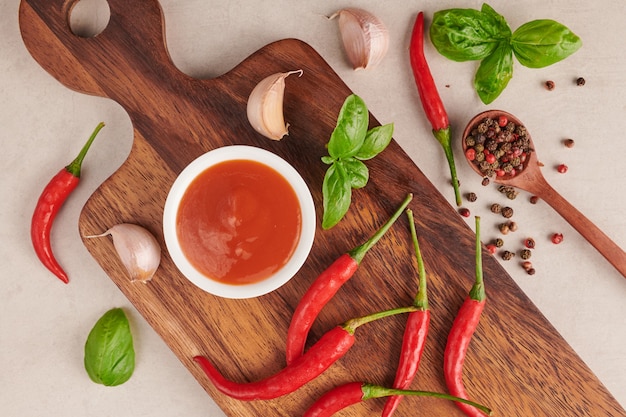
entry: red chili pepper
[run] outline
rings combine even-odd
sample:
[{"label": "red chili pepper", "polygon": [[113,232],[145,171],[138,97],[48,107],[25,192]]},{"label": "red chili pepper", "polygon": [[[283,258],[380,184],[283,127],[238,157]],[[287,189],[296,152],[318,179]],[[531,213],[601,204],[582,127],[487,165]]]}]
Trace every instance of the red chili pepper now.
[{"label": "red chili pepper", "polygon": [[450,125],[446,111],[435,84],[429,67],[424,54],[424,29],[423,12],[420,12],[416,19],[411,38],[410,47],[410,60],[415,80],[421,101],[423,107],[426,115],[432,126],[434,136],[442,146],[449,166],[457,207],[462,204],[452,147],[451,144]]},{"label": "red chili pepper", "polygon": [[97,134],[104,127],[104,123],[100,123],[96,128],[87,142],[83,147],[77,157],[68,165],[57,173],[45,187],[36,205],[31,222],[31,240],[36,253],[42,264],[65,283],[69,282],[68,276],[56,260],[51,247],[50,234],[54,220],[60,208],[71,193],[79,183],[82,163],[85,156]]},{"label": "red chili pepper", "polygon": [[352,319],[343,324],[332,329],[323,335],[307,352],[300,356],[280,371],[259,381],[240,383],[226,379],[204,356],[197,356],[193,358],[201,367],[205,373],[218,390],[229,397],[245,401],[273,399],[293,392],[321,374],[344,355],[351,348],[355,341],[355,330],[362,325],[381,318],[393,315],[411,312],[417,310],[413,305],[384,311],[358,318]]},{"label": "red chili pepper", "polygon": [[491,410],[487,407],[477,403],[442,393],[427,391],[393,389],[375,385],[359,382],[350,382],[331,389],[321,396],[303,415],[303,417],[329,417],[349,406],[371,399],[392,396],[412,396],[431,397],[455,401],[461,401],[465,403],[469,406],[475,407],[483,411],[486,415],[491,415]]},{"label": "red chili pepper", "polygon": [[[480,218],[476,216],[476,280],[467,297],[461,307],[452,325],[444,352],[444,375],[448,389],[452,395],[467,399],[469,398],[463,383],[463,366],[469,344],[477,327],[486,302],[486,297],[483,280],[480,234]],[[457,402],[457,406],[467,415],[475,417],[484,416],[482,412],[461,402]]]},{"label": "red chili pepper", "polygon": [[389,229],[408,205],[412,198],[412,194],[409,194],[400,207],[392,216],[371,238],[361,245],[356,247],[333,262],[326,270],[321,273],[304,294],[294,312],[288,331],[286,345],[286,358],[287,364],[294,362],[298,357],[302,356],[310,328],[322,309],[332,298],[341,287],[345,283],[353,276],[365,255]]},{"label": "red chili pepper", "polygon": [[[409,209],[407,213],[412,238],[418,265],[419,283],[419,288],[416,297],[414,301],[414,305],[418,310],[409,314],[405,328],[398,366],[393,387],[397,389],[407,389],[411,384],[418,370],[428,333],[430,321],[430,313],[427,295],[427,282],[425,269],[419,246],[415,228],[414,220],[412,211]],[[395,412],[403,396],[390,396],[387,401],[382,412],[382,417],[389,417]]]}]

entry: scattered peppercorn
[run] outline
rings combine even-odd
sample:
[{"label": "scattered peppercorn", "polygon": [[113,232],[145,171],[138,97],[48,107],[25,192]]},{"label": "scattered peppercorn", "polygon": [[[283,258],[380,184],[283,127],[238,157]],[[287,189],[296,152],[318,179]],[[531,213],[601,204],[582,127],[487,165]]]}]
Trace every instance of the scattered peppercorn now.
[{"label": "scattered peppercorn", "polygon": [[532,263],[529,261],[525,261],[523,262],[522,263],[522,267],[527,271],[532,268]]},{"label": "scattered peppercorn", "polygon": [[568,148],[572,148],[574,146],[575,142],[573,139],[569,138],[565,139],[564,138],[563,144]]},{"label": "scattered peppercorn", "polygon": [[488,177],[484,177],[481,183],[484,186],[486,186],[490,184],[490,179]]},{"label": "scattered peppercorn", "polygon": [[582,77],[578,77],[576,80],[577,87],[578,86],[584,86],[586,84],[586,80]]},{"label": "scattered peppercorn", "polygon": [[516,255],[512,252],[508,251],[504,251],[502,254],[502,259],[506,261],[507,261],[513,258]]},{"label": "scattered peppercorn", "polygon": [[532,254],[531,250],[527,249],[523,249],[520,251],[520,255],[521,259],[527,260],[528,259],[532,256]]},{"label": "scattered peppercorn", "polygon": [[534,275],[536,273],[535,269],[531,267],[532,268],[527,269],[526,271],[528,275]]},{"label": "scattered peppercorn", "polygon": [[489,244],[485,246],[491,255],[492,253],[492,255],[496,253],[497,249],[496,245],[492,244]]},{"label": "scattered peppercorn", "polygon": [[514,187],[502,185],[498,187],[498,189],[501,193],[505,194],[508,199],[513,200],[516,198],[519,193]]},{"label": "scattered peppercorn", "polygon": [[492,203],[490,210],[494,213],[498,214],[501,213],[502,208],[499,203],[494,203],[493,205]]},{"label": "scattered peppercorn", "polygon": [[511,221],[511,222],[508,223],[509,229],[512,232],[514,232],[518,230],[518,226],[516,222]]},{"label": "scattered peppercorn", "polygon": [[499,238],[496,238],[494,241],[494,245],[499,248],[502,247],[503,247],[504,243],[503,239]]},{"label": "scattered peppercorn", "polygon": [[546,85],[547,90],[551,91],[554,90],[555,86],[555,82],[551,80],[549,80],[545,82],[545,87]]},{"label": "scattered peppercorn", "polygon": [[471,192],[467,194],[466,197],[469,202],[475,202],[477,199],[478,198],[476,193],[472,192]]},{"label": "scattered peppercorn", "polygon": [[507,206],[507,207],[502,208],[501,211],[502,216],[506,218],[510,218],[513,216],[514,212],[512,208]]},{"label": "scattered peppercorn", "polygon": [[469,217],[470,215],[470,210],[466,208],[460,208],[458,213],[464,217]]},{"label": "scattered peppercorn", "polygon": [[499,229],[501,233],[505,235],[509,233],[509,227],[508,223],[503,223],[499,225]]},{"label": "scattered peppercorn", "polygon": [[536,204],[538,202],[539,198],[539,197],[534,195],[532,196],[531,196],[529,200],[531,204]]},{"label": "scattered peppercorn", "polygon": [[535,240],[532,238],[526,238],[524,242],[525,247],[530,249],[534,249],[535,247]]},{"label": "scattered peppercorn", "polygon": [[554,233],[551,238],[552,243],[556,244],[560,244],[563,240],[563,234],[559,233]]},{"label": "scattered peppercorn", "polygon": [[557,171],[560,173],[566,173],[568,169],[568,166],[564,164],[561,164],[557,166]]}]

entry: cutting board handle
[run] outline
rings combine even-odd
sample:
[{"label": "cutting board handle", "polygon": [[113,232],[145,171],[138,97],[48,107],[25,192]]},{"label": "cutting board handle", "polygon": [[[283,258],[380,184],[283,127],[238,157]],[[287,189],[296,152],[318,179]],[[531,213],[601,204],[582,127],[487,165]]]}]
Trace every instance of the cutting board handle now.
[{"label": "cutting board handle", "polygon": [[[70,89],[88,94],[109,97],[121,102],[129,89],[134,89],[138,80],[156,85],[165,79],[180,78],[185,77],[173,64],[166,48],[163,12],[157,0],[109,0],[110,18],[106,28],[98,35],[91,37],[81,37],[73,33],[70,27],[70,12],[79,0],[22,0],[19,9],[19,20],[20,30],[26,47],[37,62],[55,78]],[[136,26],[149,29],[137,31]]]}]

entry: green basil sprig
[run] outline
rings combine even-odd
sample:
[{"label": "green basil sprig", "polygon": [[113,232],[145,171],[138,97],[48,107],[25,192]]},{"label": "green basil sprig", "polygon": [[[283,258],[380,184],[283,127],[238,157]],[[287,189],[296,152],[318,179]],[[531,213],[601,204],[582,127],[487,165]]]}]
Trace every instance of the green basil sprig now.
[{"label": "green basil sprig", "polygon": [[105,313],[96,323],[88,336],[84,350],[84,366],[91,380],[97,383],[107,386],[115,386],[124,383],[132,376],[135,365],[135,352],[133,346],[133,340],[128,320],[122,309],[114,308]]},{"label": "green basil sprig", "polygon": [[329,155],[321,158],[323,162],[330,165],[326,172],[323,183],[323,214],[322,225],[323,229],[329,229],[336,225],[345,215],[350,207],[352,190],[364,187],[369,179],[369,171],[367,167],[362,161],[371,159],[384,150],[391,141],[394,128],[393,124],[378,126],[368,130],[369,120],[369,115],[367,107],[363,100],[353,93],[346,98],[339,113],[336,126],[332,133],[327,146]]},{"label": "green basil sprig", "polygon": [[480,98],[485,104],[489,104],[499,96],[506,87],[513,74],[513,54],[523,66],[531,68],[542,68],[563,60],[578,50],[582,45],[581,39],[561,23],[547,19],[535,20],[524,24],[512,32],[504,17],[487,4],[483,4],[480,11],[473,9],[449,9],[435,12],[430,29],[431,40],[436,49],[444,56],[457,62],[473,60],[482,60],[474,79],[474,86]]}]

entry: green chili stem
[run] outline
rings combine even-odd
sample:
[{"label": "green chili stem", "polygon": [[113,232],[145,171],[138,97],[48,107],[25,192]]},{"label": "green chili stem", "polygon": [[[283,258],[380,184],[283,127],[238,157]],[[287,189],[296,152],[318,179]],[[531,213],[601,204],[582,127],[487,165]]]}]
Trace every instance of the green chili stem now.
[{"label": "green chili stem", "polygon": [[363,384],[362,388],[363,394],[363,401],[370,399],[399,395],[406,396],[418,396],[439,398],[467,404],[472,406],[478,409],[487,415],[492,416],[492,410],[485,406],[475,402],[458,397],[443,393],[429,391],[415,390],[405,390],[389,388],[370,384]]},{"label": "green chili stem", "polygon": [[413,312],[418,311],[418,308],[414,306],[409,306],[405,307],[400,307],[388,310],[378,312],[370,314],[366,316],[350,319],[340,326],[349,333],[354,334],[355,330],[362,325],[363,325],[382,318],[400,314],[409,313]]},{"label": "green chili stem", "polygon": [[415,227],[413,213],[411,209],[407,209],[406,213],[409,220],[409,225],[418,265],[419,283],[418,291],[413,304],[421,310],[428,310],[427,284],[425,268],[421,254]]},{"label": "green chili stem", "polygon": [[407,207],[413,196],[412,194],[408,194],[402,204],[387,222],[369,239],[364,243],[358,246],[351,250],[348,254],[358,263],[360,263],[369,249],[371,249],[389,229]]},{"label": "green chili stem", "polygon": [[81,168],[83,160],[95,138],[99,132],[105,125],[102,121],[97,126],[88,140],[81,150],[77,157],[68,165],[66,166],[66,170],[71,174],[76,177],[80,177]]},{"label": "green chili stem", "polygon": [[433,134],[438,141],[442,146],[449,166],[451,177],[451,181],[454,189],[455,199],[457,206],[461,206],[462,202],[461,197],[459,186],[459,181],[457,176],[454,157],[452,148],[451,143],[450,132],[450,128],[448,127],[446,128],[437,130],[433,130]]},{"label": "green chili stem", "polygon": [[475,283],[470,291],[470,298],[477,301],[483,301],[486,297],[483,279],[482,260],[482,246],[480,238],[480,216],[475,216],[476,240],[475,259],[476,271],[475,269],[476,279]]}]

